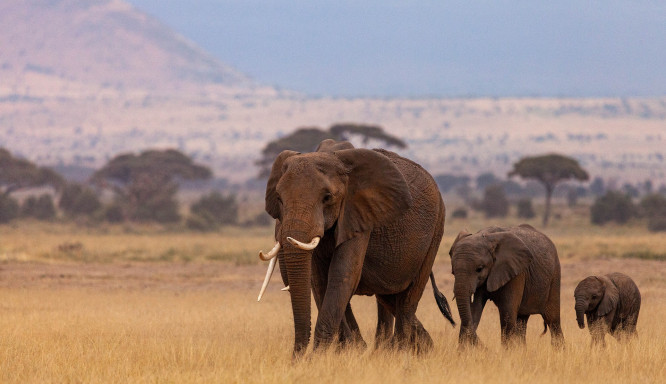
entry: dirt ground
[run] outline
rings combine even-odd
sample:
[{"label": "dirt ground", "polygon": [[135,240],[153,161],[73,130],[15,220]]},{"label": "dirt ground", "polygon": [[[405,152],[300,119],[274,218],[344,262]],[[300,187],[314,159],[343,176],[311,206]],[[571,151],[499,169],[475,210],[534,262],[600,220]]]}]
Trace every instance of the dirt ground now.
[{"label": "dirt ground", "polygon": [[[90,264],[15,262],[0,263],[0,288],[9,289],[75,289],[112,290],[156,290],[179,291],[214,290],[225,291],[258,291],[266,271],[266,264],[238,265],[222,262],[198,263],[158,263]],[[562,263],[562,297],[568,295],[579,281],[590,275],[619,271],[631,276],[642,289],[644,295],[655,295],[666,298],[666,263],[658,261],[610,258],[608,259],[582,260]],[[439,260],[433,268],[440,288],[448,296],[451,292],[453,281],[448,260],[444,261]],[[283,287],[276,269],[268,290],[278,292]]]}]

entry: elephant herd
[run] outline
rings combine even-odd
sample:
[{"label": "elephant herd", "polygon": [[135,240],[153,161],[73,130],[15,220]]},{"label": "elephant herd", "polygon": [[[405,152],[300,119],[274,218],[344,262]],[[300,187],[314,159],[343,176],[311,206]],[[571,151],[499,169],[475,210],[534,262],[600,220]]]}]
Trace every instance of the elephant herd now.
[{"label": "elephant herd", "polygon": [[[350,143],[325,139],[313,153],[282,152],[275,160],[267,183],[265,199],[266,210],[275,220],[275,247],[267,253],[260,252],[260,259],[270,262],[258,300],[262,297],[277,262],[286,291],[290,292],[295,334],[293,357],[304,354],[311,337],[311,294],[319,311],[313,333],[315,349],[335,343],[365,345],[350,304],[352,295],[375,296],[377,305],[377,324],[374,346],[408,347],[416,351],[426,351],[434,345],[431,337],[416,316],[417,307],[429,278],[440,311],[455,326],[447,300],[437,288],[432,268],[444,231],[445,209],[440,192],[431,175],[416,163],[384,149],[357,149]],[[459,339],[460,346],[479,344],[476,332],[486,301],[492,300],[499,309],[502,344],[524,343],[529,315],[540,314],[544,322],[544,333],[550,327],[552,345],[562,347],[564,339],[560,324],[560,266],[556,248],[549,238],[528,224],[510,228],[490,227],[473,234],[460,231],[450,250],[455,296],[461,321]],[[604,276],[592,276],[581,281],[575,291],[577,321],[580,327],[584,327],[583,315],[587,316],[593,343],[603,343],[605,331],[622,338],[625,334],[634,335],[640,304],[640,293],[631,279],[619,272]]]}]

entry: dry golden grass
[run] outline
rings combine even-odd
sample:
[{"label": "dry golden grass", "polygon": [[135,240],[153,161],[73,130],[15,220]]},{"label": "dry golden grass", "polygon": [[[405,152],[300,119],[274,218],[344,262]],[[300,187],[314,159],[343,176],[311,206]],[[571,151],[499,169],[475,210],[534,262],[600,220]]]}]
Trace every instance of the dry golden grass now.
[{"label": "dry golden grass", "polygon": [[[630,382],[666,383],[666,306],[666,263],[659,261],[621,257],[626,252],[638,247],[651,254],[666,254],[666,239],[637,227],[600,229],[584,227],[576,229],[555,225],[549,231],[563,258],[562,323],[567,347],[563,353],[550,348],[550,335],[540,336],[543,324],[538,316],[530,319],[526,347],[505,350],[500,344],[497,310],[491,302],[486,308],[478,332],[486,348],[460,352],[457,348],[457,331],[440,316],[428,285],[417,314],[436,342],[433,352],[419,356],[405,351],[350,350],[309,353],[302,362],[291,362],[293,334],[289,296],[281,291],[277,275],[261,303],[255,302],[265,266],[255,262],[257,249],[271,247],[271,229],[227,229],[215,234],[172,233],[148,229],[110,229],[90,231],[69,227],[20,223],[15,228],[0,227],[0,383],[213,382],[217,383],[336,382],[400,383],[405,382],[535,382],[546,383],[581,382],[623,383]],[[591,350],[589,331],[577,329],[572,294],[577,281],[590,274],[623,271],[635,278],[643,295],[638,339],[623,346],[607,335],[608,348]],[[463,222],[450,221],[434,270],[441,289],[450,300],[453,281],[446,252],[457,231],[464,226],[474,232],[484,225],[482,219]],[[356,296],[351,302],[367,343],[372,345],[376,316],[374,299]],[[86,257],[73,256],[59,250],[63,243],[81,243]],[[159,257],[173,248],[176,257]],[[453,301],[454,318],[459,318]],[[205,256],[218,253],[218,259]]]}]

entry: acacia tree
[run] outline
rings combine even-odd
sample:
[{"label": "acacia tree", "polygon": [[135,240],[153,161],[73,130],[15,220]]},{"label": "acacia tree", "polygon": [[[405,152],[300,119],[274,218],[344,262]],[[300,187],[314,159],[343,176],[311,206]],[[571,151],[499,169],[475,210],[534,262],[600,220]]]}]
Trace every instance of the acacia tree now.
[{"label": "acacia tree", "polygon": [[0,147],[0,193],[7,197],[13,192],[22,189],[39,187],[48,185],[53,187],[58,192],[64,184],[64,179],[56,172],[49,168],[43,167],[39,167],[33,163],[25,159],[15,157],[6,149]]},{"label": "acacia tree", "polygon": [[589,179],[589,175],[579,164],[575,159],[557,154],[550,154],[538,156],[521,158],[514,166],[513,170],[508,173],[509,177],[517,175],[525,179],[534,179],[541,183],[545,188],[546,194],[545,208],[543,220],[543,225],[547,226],[549,219],[551,208],[551,200],[553,191],[557,184],[565,180],[574,179],[581,181],[585,181]]},{"label": "acacia tree", "polygon": [[93,174],[92,181],[102,187],[111,189],[116,194],[116,200],[122,207],[126,218],[137,221],[160,221],[164,222],[177,221],[180,217],[178,213],[178,205],[175,199],[178,187],[176,180],[181,179],[191,180],[211,178],[212,174],[208,167],[194,163],[191,158],[176,150],[151,150],[145,151],[138,155],[132,154],[121,154],[112,159],[102,168]]},{"label": "acacia tree", "polygon": [[308,127],[300,128],[289,135],[283,137],[272,141],[267,144],[262,151],[260,159],[256,161],[256,165],[260,168],[259,178],[264,178],[268,177],[274,160],[283,150],[292,150],[305,153],[314,151],[320,142],[327,139],[333,139],[338,141],[345,140],[350,140],[353,136],[357,136],[361,137],[363,144],[368,144],[370,140],[377,140],[382,142],[388,146],[394,146],[400,148],[406,148],[407,144],[402,140],[387,133],[381,127],[372,125],[356,124],[347,123],[333,125],[327,131],[317,127]]}]

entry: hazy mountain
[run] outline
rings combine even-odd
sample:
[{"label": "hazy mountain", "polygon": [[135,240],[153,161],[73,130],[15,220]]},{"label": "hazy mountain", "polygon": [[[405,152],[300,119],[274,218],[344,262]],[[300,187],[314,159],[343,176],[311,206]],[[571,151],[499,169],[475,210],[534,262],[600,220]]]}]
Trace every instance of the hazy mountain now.
[{"label": "hazy mountain", "polygon": [[[98,85],[119,89],[142,88],[158,91],[166,91],[204,84],[215,84],[238,87],[250,87],[254,85],[248,77],[220,62],[158,21],[138,11],[126,2],[119,0],[2,0],[0,4],[0,67],[4,85],[8,82],[16,87],[26,86],[38,89],[48,79]],[[37,74],[42,82],[37,82],[36,77],[30,74]]]}]

